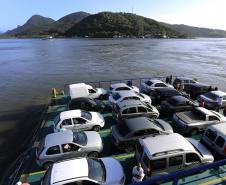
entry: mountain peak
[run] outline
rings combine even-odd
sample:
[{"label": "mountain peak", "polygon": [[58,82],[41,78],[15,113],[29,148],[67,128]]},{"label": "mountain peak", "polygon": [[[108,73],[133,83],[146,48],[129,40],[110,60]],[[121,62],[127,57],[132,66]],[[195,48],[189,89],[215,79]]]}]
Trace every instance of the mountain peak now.
[{"label": "mountain peak", "polygon": [[23,25],[36,26],[40,26],[50,24],[56,21],[53,20],[53,19],[39,15],[33,15],[32,17],[28,19],[28,21]]}]

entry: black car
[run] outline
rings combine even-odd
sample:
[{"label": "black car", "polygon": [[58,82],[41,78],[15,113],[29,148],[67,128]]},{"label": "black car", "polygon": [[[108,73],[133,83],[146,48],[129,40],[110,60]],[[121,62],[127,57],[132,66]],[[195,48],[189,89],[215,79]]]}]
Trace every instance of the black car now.
[{"label": "black car", "polygon": [[68,109],[71,110],[80,109],[88,111],[101,112],[103,112],[107,110],[107,107],[106,106],[102,101],[94,99],[82,97],[80,98],[76,98],[71,100],[68,104]]},{"label": "black car", "polygon": [[197,83],[197,81],[191,78],[185,77],[179,77],[175,78],[175,79],[173,83],[174,88],[177,88],[178,83],[179,85],[183,84],[184,85],[184,89],[185,91],[189,88],[191,84],[193,84]]},{"label": "black car", "polygon": [[155,89],[152,94],[151,97],[153,103],[155,104],[159,104],[163,101],[168,99],[169,98],[173,96],[177,96],[181,95],[182,96],[189,97],[189,95],[182,92],[180,92],[173,88],[169,87],[167,88],[163,88]]},{"label": "black car", "polygon": [[161,103],[161,113],[168,115],[171,115],[176,112],[187,111],[192,110],[197,104],[193,101],[183,96],[179,95],[178,95],[169,98]]},{"label": "black car", "polygon": [[190,94],[190,97],[193,99],[197,99],[198,95],[199,97],[200,95],[205,93],[211,90],[211,86],[206,84],[200,83],[194,83],[196,84],[192,84],[189,86],[190,87],[186,89],[186,93]]}]

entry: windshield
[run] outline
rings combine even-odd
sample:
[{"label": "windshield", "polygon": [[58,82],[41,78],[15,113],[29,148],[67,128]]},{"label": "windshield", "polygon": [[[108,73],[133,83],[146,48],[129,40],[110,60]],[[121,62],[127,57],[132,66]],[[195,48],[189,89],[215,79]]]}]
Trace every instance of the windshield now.
[{"label": "windshield", "polygon": [[86,118],[84,119],[91,120],[92,118],[92,114],[90,112],[82,110],[81,113],[81,117]]},{"label": "windshield", "polygon": [[217,99],[218,96],[210,92],[206,93],[203,95],[210,99],[214,100],[218,100]]},{"label": "windshield", "polygon": [[60,115],[57,115],[54,119],[54,125],[58,125],[56,124],[59,123],[60,119]]},{"label": "windshield", "polygon": [[117,93],[113,93],[115,94],[112,94],[113,99],[116,100],[120,99],[122,97]]},{"label": "windshield", "polygon": [[73,135],[73,142],[78,144],[81,145],[85,146],[87,143],[87,137],[85,133],[83,132],[74,132]]},{"label": "windshield", "polygon": [[156,120],[154,120],[153,123],[155,125],[158,127],[160,128],[158,129],[162,129],[160,130],[164,131],[164,127]]},{"label": "windshield", "polygon": [[88,176],[89,178],[99,182],[105,182],[106,176],[106,172],[103,162],[99,159],[93,159],[87,158],[88,165],[89,169]]}]

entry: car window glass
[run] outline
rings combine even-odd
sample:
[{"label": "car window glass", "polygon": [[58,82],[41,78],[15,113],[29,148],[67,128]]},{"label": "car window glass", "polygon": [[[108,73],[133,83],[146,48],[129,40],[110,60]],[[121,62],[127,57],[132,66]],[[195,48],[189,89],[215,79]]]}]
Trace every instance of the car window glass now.
[{"label": "car window glass", "polygon": [[74,144],[69,143],[67,144],[63,144],[62,147],[63,152],[66,153],[67,152],[78,151],[79,147],[78,146]]},{"label": "car window glass", "polygon": [[151,81],[147,81],[146,84],[146,85],[151,86],[153,83]]},{"label": "car window glass", "polygon": [[128,110],[129,109],[124,109],[126,110],[123,110],[122,114],[127,114]]},{"label": "car window glass", "polygon": [[73,118],[74,125],[75,124],[82,124],[87,123],[85,122],[87,121],[82,118]]},{"label": "car window glass", "polygon": [[199,162],[200,160],[199,156],[195,153],[190,153],[186,154],[186,163],[188,163]]},{"label": "car window glass", "polygon": [[215,116],[209,116],[209,121],[216,121],[214,120],[218,121],[220,121],[218,120],[220,119]]},{"label": "car window glass", "polygon": [[118,87],[120,88],[116,88],[116,92],[117,91],[130,90],[130,88],[126,87],[125,87]]},{"label": "car window glass", "polygon": [[97,92],[93,89],[88,89],[89,93],[95,93]]},{"label": "car window glass", "polygon": [[209,129],[208,129],[205,134],[206,137],[212,141],[214,141],[216,138],[217,134],[211,130]]},{"label": "car window glass", "polygon": [[130,108],[129,108],[127,113],[129,114],[134,113],[136,113],[136,108],[134,107]]},{"label": "car window glass", "polygon": [[157,83],[156,82],[155,87],[168,87],[163,83]]},{"label": "car window glass", "polygon": [[171,157],[169,159],[169,166],[173,166],[182,165],[183,161],[183,156],[181,155],[177,156]]},{"label": "car window glass", "polygon": [[61,124],[64,126],[72,125],[72,123],[71,119],[66,119],[64,120],[63,120]]},{"label": "car window glass", "polygon": [[223,138],[220,136],[219,136],[216,141],[215,143],[217,143],[215,144],[221,148],[224,146],[225,142],[224,138]]},{"label": "car window glass", "polygon": [[50,155],[59,154],[60,152],[60,148],[58,144],[57,146],[55,146],[51,147],[47,150],[46,155]]},{"label": "car window glass", "polygon": [[151,167],[153,171],[156,170],[162,170],[166,168],[166,158],[162,158],[164,159],[152,160],[151,165]]},{"label": "car window glass", "polygon": [[138,112],[147,112],[146,108],[142,107],[138,107]]},{"label": "car window glass", "polygon": [[158,131],[154,129],[150,129],[146,131],[146,134],[159,134],[159,131]]}]

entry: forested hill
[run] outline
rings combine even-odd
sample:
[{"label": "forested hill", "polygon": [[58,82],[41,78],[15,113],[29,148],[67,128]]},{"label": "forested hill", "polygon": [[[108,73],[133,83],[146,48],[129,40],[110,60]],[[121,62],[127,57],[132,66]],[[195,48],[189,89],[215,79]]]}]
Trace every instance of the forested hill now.
[{"label": "forested hill", "polygon": [[126,37],[130,36],[141,37],[146,36],[144,37],[160,38],[165,37],[174,38],[185,37],[185,36],[176,31],[174,31],[160,24],[156,21],[152,19],[147,18],[133,14],[129,13],[118,13],[106,12],[102,12],[97,14],[91,15],[87,17],[75,25],[64,34],[69,37],[74,36],[86,37],[84,36],[93,37],[107,37],[122,36]]}]

